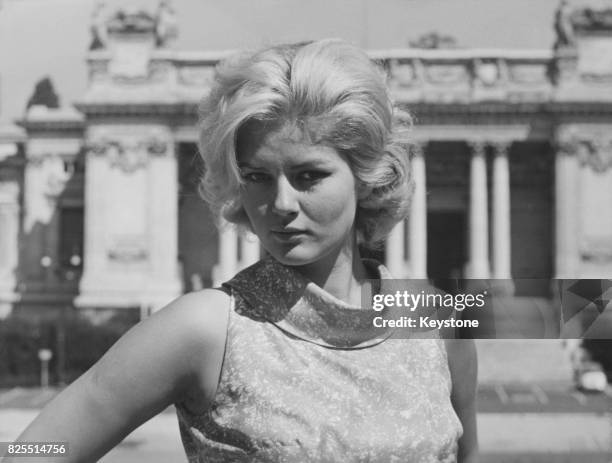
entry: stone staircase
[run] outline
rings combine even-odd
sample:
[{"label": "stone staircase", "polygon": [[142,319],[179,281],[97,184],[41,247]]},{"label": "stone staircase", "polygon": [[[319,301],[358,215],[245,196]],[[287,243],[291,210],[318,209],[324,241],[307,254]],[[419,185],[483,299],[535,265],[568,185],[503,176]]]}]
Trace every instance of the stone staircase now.
[{"label": "stone staircase", "polygon": [[534,383],[545,384],[550,383],[561,384],[566,383],[568,387],[572,384],[572,370],[567,342],[559,339],[513,339],[509,340],[501,339],[484,339],[476,341],[479,363],[479,383],[483,384],[502,383]]}]

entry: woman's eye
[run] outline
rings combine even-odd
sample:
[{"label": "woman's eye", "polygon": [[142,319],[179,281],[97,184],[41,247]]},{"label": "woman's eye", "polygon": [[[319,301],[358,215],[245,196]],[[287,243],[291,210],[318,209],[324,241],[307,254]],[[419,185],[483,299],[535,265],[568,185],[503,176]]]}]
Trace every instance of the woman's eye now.
[{"label": "woman's eye", "polygon": [[319,171],[306,171],[299,174],[298,177],[299,180],[307,182],[315,182],[327,176],[327,173]]},{"label": "woman's eye", "polygon": [[268,178],[267,174],[256,172],[247,172],[249,173],[244,173],[243,172],[242,177],[245,181],[253,183],[260,183],[265,182]]}]

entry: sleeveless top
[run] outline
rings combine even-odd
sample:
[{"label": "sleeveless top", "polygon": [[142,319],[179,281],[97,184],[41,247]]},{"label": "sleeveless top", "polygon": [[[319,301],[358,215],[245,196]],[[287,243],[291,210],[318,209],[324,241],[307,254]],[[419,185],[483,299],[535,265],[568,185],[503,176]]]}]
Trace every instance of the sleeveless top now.
[{"label": "sleeveless top", "polygon": [[[203,414],[193,414],[181,403],[176,404],[181,437],[189,462],[407,462],[456,462],[457,442],[462,433],[461,424],[450,402],[451,384],[445,348],[441,339],[390,339],[389,333],[368,338],[369,327],[364,324],[362,314],[371,311],[352,306],[336,298],[295,271],[268,257],[239,273],[224,285],[230,292],[231,303],[225,353],[218,386],[211,409]],[[383,278],[390,278],[385,268],[373,261],[363,261]]]}]

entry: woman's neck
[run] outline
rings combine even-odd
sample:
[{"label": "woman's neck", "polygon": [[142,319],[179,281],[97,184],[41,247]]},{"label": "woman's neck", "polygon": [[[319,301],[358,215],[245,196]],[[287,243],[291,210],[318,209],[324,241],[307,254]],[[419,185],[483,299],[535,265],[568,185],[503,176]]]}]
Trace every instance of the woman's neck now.
[{"label": "woman's neck", "polygon": [[335,297],[352,305],[361,306],[361,288],[364,280],[368,278],[367,271],[362,261],[359,249],[353,236],[343,247],[314,263],[296,267],[297,270],[310,280]]}]

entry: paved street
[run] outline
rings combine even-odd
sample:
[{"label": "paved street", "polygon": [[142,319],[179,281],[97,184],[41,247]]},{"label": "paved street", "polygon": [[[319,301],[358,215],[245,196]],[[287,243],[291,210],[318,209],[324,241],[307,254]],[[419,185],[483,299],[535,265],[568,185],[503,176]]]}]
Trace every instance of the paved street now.
[{"label": "paved street", "polygon": [[[579,463],[612,463],[612,388],[605,394],[585,394],[572,390],[564,384],[543,386],[518,384],[489,384],[480,387],[479,394],[478,429],[483,463],[550,463],[554,462]],[[170,408],[136,430],[102,460],[103,463],[161,463],[185,461],[173,408]],[[35,415],[38,409],[53,397],[57,391],[19,388],[0,391],[0,441],[12,441]]]}]

